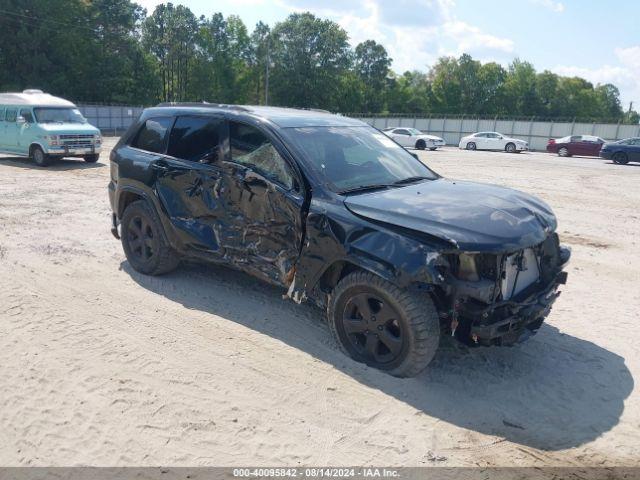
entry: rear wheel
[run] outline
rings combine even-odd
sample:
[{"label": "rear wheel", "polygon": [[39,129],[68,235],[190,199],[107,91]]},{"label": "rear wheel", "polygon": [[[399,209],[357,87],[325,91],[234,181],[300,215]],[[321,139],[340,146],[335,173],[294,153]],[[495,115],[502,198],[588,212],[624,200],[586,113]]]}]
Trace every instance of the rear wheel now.
[{"label": "rear wheel", "polygon": [[569,152],[567,148],[565,147],[561,147],[558,151],[558,155],[561,157],[567,157],[569,156]]},{"label": "rear wheel", "polygon": [[424,140],[421,139],[416,142],[415,147],[416,149],[423,150],[426,148],[426,144]]},{"label": "rear wheel", "polygon": [[33,145],[35,146],[31,147],[30,154],[31,159],[39,166],[44,167],[49,165],[51,160],[49,156],[45,154],[42,148],[38,145]]},{"label": "rear wheel", "polygon": [[88,163],[93,163],[97,162],[99,158],[99,154],[93,154],[91,155],[87,155],[83,157],[84,161]]},{"label": "rear wheel", "polygon": [[175,251],[168,244],[164,236],[160,222],[155,213],[146,201],[141,200],[131,203],[125,210],[121,224],[121,239],[124,251],[128,261],[135,270],[148,275],[158,275],[170,272],[176,268],[179,262],[179,258]]},{"label": "rear wheel", "polygon": [[357,361],[387,372],[395,376],[406,377],[415,376],[426,367],[436,353],[440,335],[438,314],[431,299],[426,295],[420,295],[406,291],[369,272],[354,272],[340,281],[330,296],[328,308],[328,321],[331,331],[342,351]]},{"label": "rear wheel", "polygon": [[513,153],[516,151],[516,147],[515,144],[510,142],[511,143],[507,143],[505,147],[505,151],[508,153]]},{"label": "rear wheel", "polygon": [[468,142],[466,146],[466,149],[469,150],[476,150],[476,144],[473,142]]},{"label": "rear wheel", "polygon": [[628,159],[627,155],[623,152],[618,152],[613,155],[613,159],[614,163],[623,165],[628,163]]}]

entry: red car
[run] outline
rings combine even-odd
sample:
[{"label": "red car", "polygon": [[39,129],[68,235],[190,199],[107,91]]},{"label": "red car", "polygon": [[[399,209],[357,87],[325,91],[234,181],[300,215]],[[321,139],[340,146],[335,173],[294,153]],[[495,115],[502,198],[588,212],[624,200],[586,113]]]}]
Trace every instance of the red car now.
[{"label": "red car", "polygon": [[574,135],[556,139],[549,139],[546,149],[549,153],[556,153],[562,157],[566,157],[574,155],[585,156],[599,156],[599,153],[605,141],[599,137],[588,135]]}]

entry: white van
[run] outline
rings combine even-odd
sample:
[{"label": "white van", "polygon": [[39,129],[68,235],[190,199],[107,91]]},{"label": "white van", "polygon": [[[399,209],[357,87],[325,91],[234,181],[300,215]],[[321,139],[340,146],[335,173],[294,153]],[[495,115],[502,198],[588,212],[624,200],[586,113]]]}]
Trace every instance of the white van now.
[{"label": "white van", "polygon": [[40,90],[26,90],[21,93],[0,93],[0,153],[29,157],[40,166],[47,166],[52,159],[66,157],[81,157],[87,162],[93,163],[98,160],[101,149],[102,139],[99,129],[89,124],[73,102],[44,93]]}]

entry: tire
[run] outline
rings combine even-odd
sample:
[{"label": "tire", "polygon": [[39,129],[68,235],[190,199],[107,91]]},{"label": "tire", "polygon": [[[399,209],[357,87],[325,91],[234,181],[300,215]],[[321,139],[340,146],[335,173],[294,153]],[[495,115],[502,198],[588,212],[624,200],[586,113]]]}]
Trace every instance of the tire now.
[{"label": "tire", "polygon": [[52,159],[48,155],[44,153],[43,149],[38,145],[33,145],[30,150],[30,157],[38,166],[43,167],[50,165]]},{"label": "tire", "polygon": [[438,148],[436,147],[430,147],[429,149],[430,151],[434,151]]},{"label": "tire", "polygon": [[476,146],[475,142],[468,142],[465,148],[468,150],[476,150]]},{"label": "tire", "polygon": [[570,155],[567,147],[561,147],[558,151],[558,155],[561,157],[569,157]]},{"label": "tire", "polygon": [[613,159],[614,163],[621,165],[627,164],[629,160],[625,152],[618,152],[613,155],[612,159]]},{"label": "tire", "polygon": [[127,259],[132,267],[138,272],[149,275],[159,275],[167,273],[175,269],[179,263],[179,257],[167,242],[161,223],[152,207],[143,199],[130,204],[125,210],[121,223],[121,241]]},{"label": "tire", "polygon": [[508,143],[507,143],[505,147],[505,151],[508,153],[513,153],[516,151],[516,147],[514,143],[510,142]]},{"label": "tire", "polygon": [[93,154],[91,155],[87,155],[83,157],[84,161],[88,163],[95,163],[97,162],[99,158],[99,154]]},{"label": "tire", "polygon": [[417,141],[415,145],[415,148],[419,150],[423,150],[426,148],[426,144],[424,140],[421,139]]},{"label": "tire", "polygon": [[327,312],[329,327],[338,345],[343,352],[357,361],[399,377],[408,377],[415,376],[429,364],[437,350],[440,336],[439,317],[433,302],[427,294],[411,293],[371,273],[360,271],[349,274],[339,282],[330,295]]}]

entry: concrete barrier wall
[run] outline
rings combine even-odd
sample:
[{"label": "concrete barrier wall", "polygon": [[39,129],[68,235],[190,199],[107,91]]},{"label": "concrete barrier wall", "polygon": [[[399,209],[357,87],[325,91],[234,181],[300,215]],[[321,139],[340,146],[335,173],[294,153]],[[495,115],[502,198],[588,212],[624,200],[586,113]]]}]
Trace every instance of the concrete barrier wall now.
[{"label": "concrete barrier wall", "polygon": [[[544,150],[549,138],[559,138],[564,136],[585,134],[598,136],[606,140],[618,140],[631,137],[640,137],[640,125],[563,122],[549,122],[518,120],[463,118],[394,116],[392,117],[359,117],[364,121],[380,129],[401,126],[416,128],[430,134],[441,136],[449,145],[457,145],[463,136],[480,131],[495,131],[528,141],[532,150]],[[121,135],[138,117],[145,107],[133,106],[119,106],[78,104],[78,107],[89,122],[102,130],[105,135]]]},{"label": "concrete barrier wall", "polygon": [[465,118],[427,117],[359,117],[364,121],[380,129],[400,126],[416,128],[430,134],[442,137],[449,145],[457,145],[463,136],[480,131],[495,131],[528,141],[531,149],[536,150],[545,150],[549,138],[558,138],[570,135],[595,135],[609,141],[618,140],[631,137],[640,137],[640,125],[566,122],[550,122],[517,120]]},{"label": "concrete barrier wall", "polygon": [[106,135],[120,135],[139,117],[145,107],[122,106],[94,105],[78,104],[78,108],[91,124],[97,127]]}]

